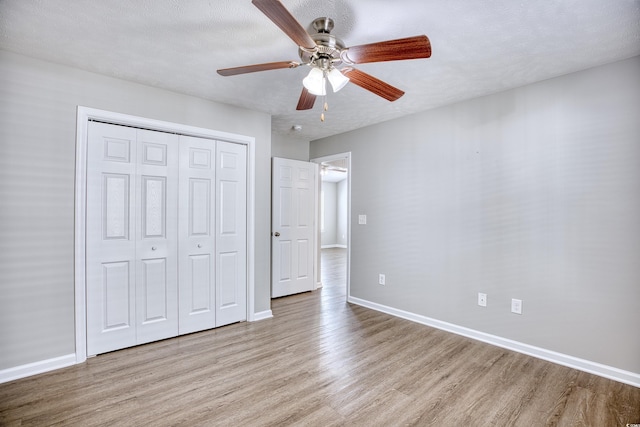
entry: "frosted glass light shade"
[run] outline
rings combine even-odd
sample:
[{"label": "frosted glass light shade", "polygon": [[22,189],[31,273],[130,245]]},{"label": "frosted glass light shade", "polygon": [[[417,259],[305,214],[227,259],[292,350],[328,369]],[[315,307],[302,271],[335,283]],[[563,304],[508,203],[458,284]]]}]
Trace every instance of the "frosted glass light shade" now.
[{"label": "frosted glass light shade", "polygon": [[322,70],[318,68],[312,68],[308,75],[303,80],[303,86],[312,94],[318,96],[322,96],[326,95],[326,90],[325,83],[324,74]]},{"label": "frosted glass light shade", "polygon": [[345,86],[349,82],[349,78],[342,74],[337,68],[332,68],[328,75],[328,79],[332,87],[334,92],[337,92]]}]

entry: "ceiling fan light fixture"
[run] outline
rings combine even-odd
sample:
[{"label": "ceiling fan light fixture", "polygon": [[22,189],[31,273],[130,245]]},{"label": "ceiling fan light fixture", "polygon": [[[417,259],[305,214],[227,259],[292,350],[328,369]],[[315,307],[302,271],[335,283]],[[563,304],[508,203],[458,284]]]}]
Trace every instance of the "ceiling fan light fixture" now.
[{"label": "ceiling fan light fixture", "polygon": [[[326,100],[326,80],[329,80],[334,92],[341,90],[349,81],[358,86],[389,101],[394,101],[405,95],[403,91],[351,66],[356,64],[429,58],[431,54],[431,44],[427,36],[423,35],[352,46],[346,46],[342,40],[331,34],[334,24],[333,19],[326,17],[318,18],[311,23],[317,34],[309,34],[283,4],[281,0],[252,0],[252,3],[289,37],[297,45],[300,62],[290,61],[272,62],[217,70],[219,75],[226,76],[287,68],[295,68],[302,65],[307,65],[312,69],[303,80],[303,89],[295,110],[311,110],[318,96],[325,97],[321,118],[324,122],[324,112],[329,110]],[[344,64],[348,65],[340,70],[335,68]]]},{"label": "ceiling fan light fixture", "polygon": [[322,96],[326,95],[326,88],[324,72],[319,68],[313,67],[307,76],[303,80],[303,86],[312,94],[318,96]]},{"label": "ceiling fan light fixture", "polygon": [[338,92],[340,90],[351,80],[340,71],[336,68],[332,68],[328,73],[327,77],[332,87],[334,92]]}]

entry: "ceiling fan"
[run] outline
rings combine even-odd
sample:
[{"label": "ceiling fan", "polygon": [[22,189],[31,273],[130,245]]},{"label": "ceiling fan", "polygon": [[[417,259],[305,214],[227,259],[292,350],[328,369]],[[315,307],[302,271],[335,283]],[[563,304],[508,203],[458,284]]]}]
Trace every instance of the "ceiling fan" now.
[{"label": "ceiling fan", "polygon": [[[317,96],[326,96],[326,80],[330,83],[335,93],[346,85],[349,81],[373,93],[390,101],[395,101],[403,95],[403,91],[351,66],[356,64],[424,58],[431,57],[431,45],[426,35],[418,36],[348,47],[341,40],[330,33],[334,25],[333,20],[325,17],[314,20],[312,24],[317,33],[310,35],[285,7],[280,0],[252,0],[253,4],[259,9],[299,46],[298,50],[300,61],[280,61],[216,70],[220,75],[227,76],[278,69],[291,68],[307,65],[312,69],[303,81],[303,89],[296,108],[298,110],[307,110],[313,108]],[[324,112],[320,118],[324,122]],[[325,101],[324,110],[328,107]],[[336,68],[344,64],[341,69]]]}]

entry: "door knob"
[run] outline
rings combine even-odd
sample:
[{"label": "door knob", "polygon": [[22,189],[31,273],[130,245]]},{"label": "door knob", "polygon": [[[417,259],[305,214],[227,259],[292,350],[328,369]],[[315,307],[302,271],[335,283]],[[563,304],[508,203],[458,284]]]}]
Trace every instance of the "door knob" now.
[{"label": "door knob", "polygon": [[280,233],[279,232],[275,232],[274,235],[275,237],[279,237],[280,235]]},{"label": "door knob", "polygon": [[197,247],[200,248],[202,247],[202,244],[197,244]]},{"label": "door knob", "polygon": [[152,246],[151,250],[154,251],[158,248],[156,246]]}]

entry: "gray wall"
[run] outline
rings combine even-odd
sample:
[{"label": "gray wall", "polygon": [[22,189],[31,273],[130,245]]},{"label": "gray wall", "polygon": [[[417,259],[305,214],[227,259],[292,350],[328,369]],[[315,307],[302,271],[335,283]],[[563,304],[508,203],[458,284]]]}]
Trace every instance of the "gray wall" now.
[{"label": "gray wall", "polygon": [[255,311],[270,310],[270,184],[271,120],[269,115],[236,108],[170,92],[36,60],[0,50],[0,370],[73,353],[75,349],[74,326],[74,194],[76,111],[78,105],[256,137],[256,170]]},{"label": "gray wall", "polygon": [[[351,292],[354,297],[636,373],[640,373],[640,154],[640,56],[630,59],[376,125],[311,143],[310,158],[351,151],[352,155],[352,189]],[[510,314],[510,298],[523,299],[523,315]],[[477,292],[488,293],[488,307],[477,306]],[[368,214],[368,225],[357,225],[358,214]],[[386,273],[386,286],[377,285],[378,273]]]},{"label": "gray wall", "polygon": [[272,135],[271,150],[271,154],[273,157],[277,157],[296,160],[307,161],[309,160],[309,143],[307,140],[301,139],[293,135],[281,136],[283,135]]}]

